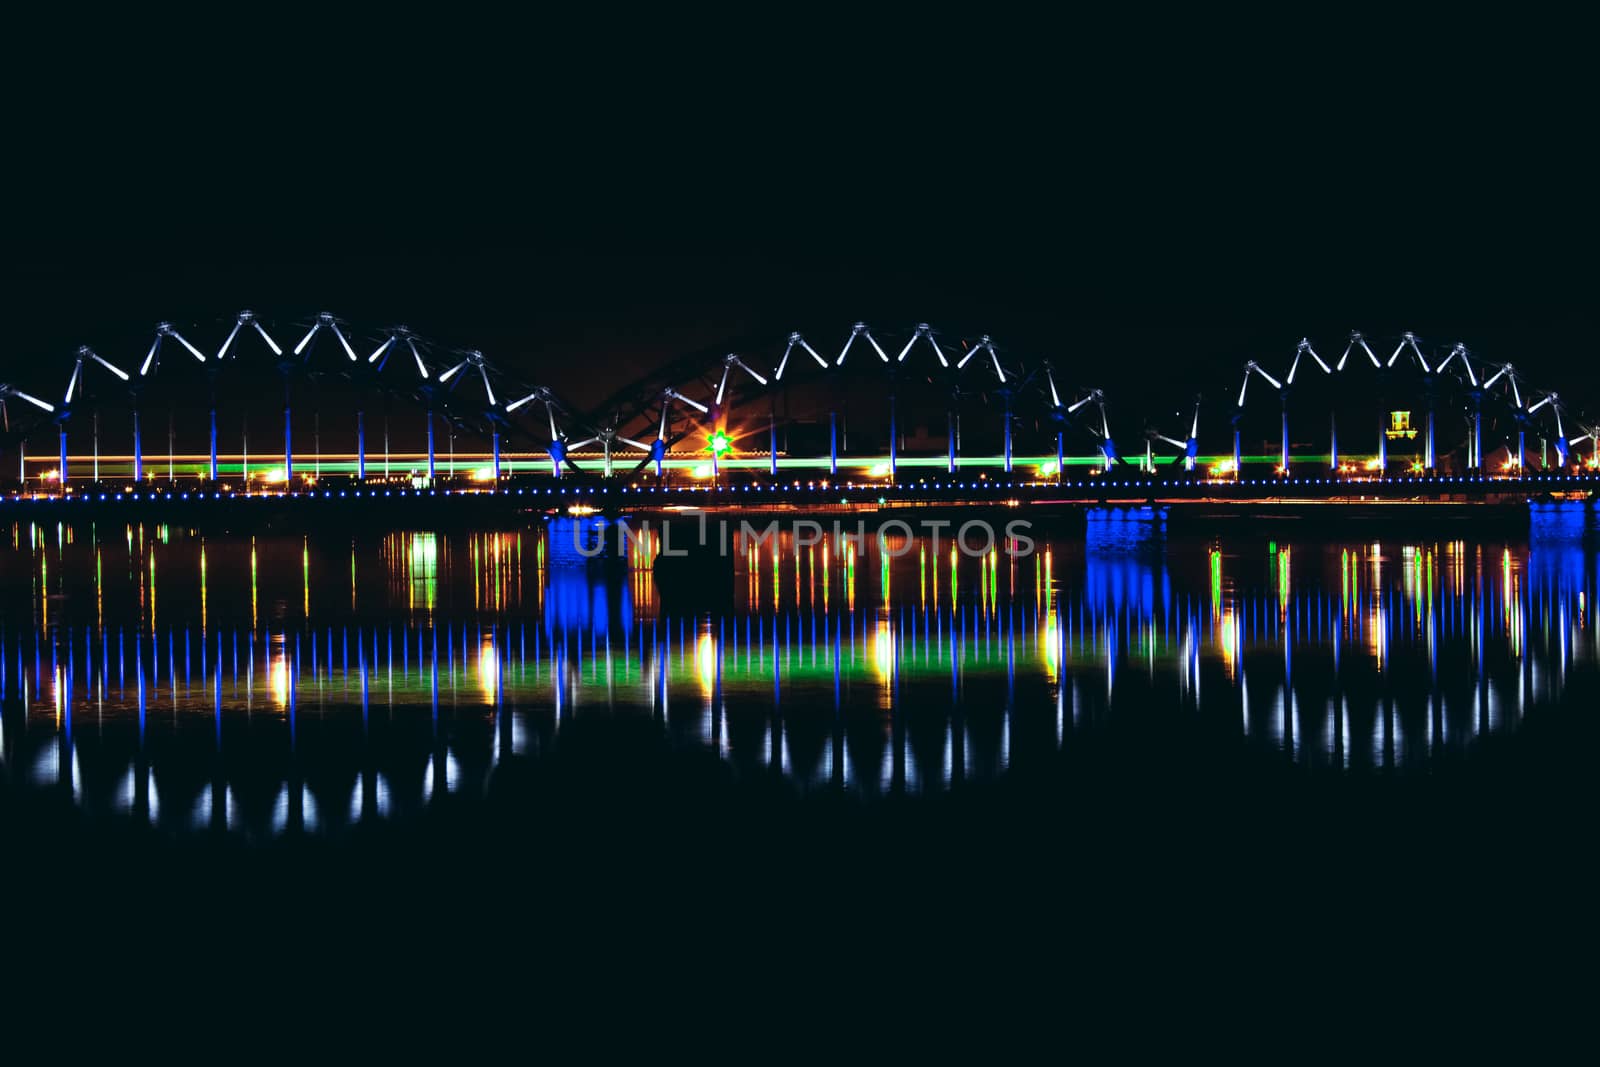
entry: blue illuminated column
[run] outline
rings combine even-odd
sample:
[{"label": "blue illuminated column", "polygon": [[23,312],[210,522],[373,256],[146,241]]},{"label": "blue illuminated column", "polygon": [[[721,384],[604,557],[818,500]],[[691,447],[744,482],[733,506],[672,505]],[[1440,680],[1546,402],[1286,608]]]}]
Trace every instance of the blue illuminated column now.
[{"label": "blue illuminated column", "polygon": [[1286,476],[1289,472],[1290,462],[1290,441],[1287,393],[1285,392],[1282,398],[1281,431],[1281,456],[1280,463]]},{"label": "blue illuminated column", "polygon": [[775,417],[769,416],[769,440],[770,462],[770,475],[775,478],[778,472],[776,431],[775,424]]},{"label": "blue illuminated column", "polygon": [[364,411],[358,410],[357,417],[357,473],[358,479],[364,479],[365,475],[364,421]]},{"label": "blue illuminated column", "polygon": [[1432,472],[1436,468],[1435,457],[1435,416],[1430,398],[1430,405],[1426,415],[1425,448],[1424,469]]},{"label": "blue illuminated column", "polygon": [[897,421],[896,398],[891,395],[890,400],[889,469],[891,480],[895,478],[897,470]]},{"label": "blue illuminated column", "polygon": [[838,458],[837,439],[837,418],[836,413],[830,411],[830,473],[836,475]]},{"label": "blue illuminated column", "polygon": [[1233,460],[1234,472],[1236,479],[1240,477],[1241,471],[1241,455],[1240,432],[1237,428],[1236,423],[1233,438]]},{"label": "blue illuminated column", "polygon": [[494,481],[497,489],[501,476],[500,435],[497,429],[492,432],[492,467]]},{"label": "blue illuminated column", "polygon": [[428,451],[427,462],[428,477],[431,482],[435,477],[435,444],[433,414],[430,409],[427,415],[427,447]]},{"label": "blue illuminated column", "polygon": [[1525,470],[1525,429],[1519,426],[1517,452],[1516,473],[1520,476]]},{"label": "blue illuminated column", "polygon": [[954,412],[947,412],[947,472],[953,474],[957,468],[957,441],[956,418]]},{"label": "blue illuminated column", "polygon": [[1005,423],[1004,434],[1004,470],[1009,474],[1012,470],[1012,458],[1013,454],[1011,401],[1008,393],[1006,400],[1004,414]]},{"label": "blue illuminated column", "polygon": [[143,481],[142,452],[139,412],[136,406],[133,411],[133,448],[134,478],[135,482]]},{"label": "blue illuminated column", "polygon": [[1057,478],[1058,484],[1062,482],[1064,478],[1064,434],[1058,431],[1057,438]]},{"label": "blue illuminated column", "polygon": [[1378,472],[1381,477],[1386,476],[1387,464],[1387,427],[1384,421],[1382,412],[1380,410],[1380,430],[1378,442]]},{"label": "blue illuminated column", "polygon": [[217,432],[216,411],[214,407],[210,411],[210,433],[209,472],[210,480],[215,482],[218,477],[217,444]]},{"label": "blue illuminated column", "polygon": [[1330,414],[1330,469],[1336,472],[1339,468],[1337,425],[1336,414]]},{"label": "blue illuminated column", "polygon": [[291,407],[286,404],[284,426],[284,456],[285,486],[293,479],[293,468]]},{"label": "blue illuminated column", "polygon": [[1481,409],[1481,399],[1475,396],[1472,423],[1472,435],[1469,459],[1469,468],[1480,473],[1482,468]]},{"label": "blue illuminated column", "polygon": [[64,492],[68,480],[67,445],[67,433],[64,424],[59,433],[60,452],[59,463],[59,482]]}]

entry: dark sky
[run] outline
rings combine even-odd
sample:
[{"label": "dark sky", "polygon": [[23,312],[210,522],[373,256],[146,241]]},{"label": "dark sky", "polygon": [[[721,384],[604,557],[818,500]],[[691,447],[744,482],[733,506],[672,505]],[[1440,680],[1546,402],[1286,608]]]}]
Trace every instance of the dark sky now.
[{"label": "dark sky", "polygon": [[104,70],[82,53],[33,83],[12,136],[5,269],[8,336],[0,377],[23,385],[58,376],[80,342],[126,353],[156,320],[211,322],[244,306],[284,320],[325,308],[372,329],[401,320],[443,344],[479,347],[504,368],[586,399],[679,353],[801,329],[830,338],[859,318],[891,328],[926,320],[953,332],[989,332],[1023,359],[1045,355],[1136,405],[1142,390],[1232,389],[1243,358],[1285,363],[1303,333],[1332,347],[1353,327],[1381,337],[1411,328],[1433,343],[1463,340],[1489,358],[1513,359],[1598,407],[1591,123],[1557,56],[1511,68],[1516,41],[1484,42],[1464,54],[1442,39],[1407,54],[1361,38],[1275,55],[1238,44],[1134,37],[1130,28],[1083,27],[1055,50],[1029,25],[990,27],[979,38],[893,39],[895,47],[655,50],[646,30],[628,42],[588,38],[463,59],[456,44],[489,42],[491,27],[452,32],[423,60],[376,40],[345,48],[319,38],[259,51],[247,43],[181,65],[123,54]]}]

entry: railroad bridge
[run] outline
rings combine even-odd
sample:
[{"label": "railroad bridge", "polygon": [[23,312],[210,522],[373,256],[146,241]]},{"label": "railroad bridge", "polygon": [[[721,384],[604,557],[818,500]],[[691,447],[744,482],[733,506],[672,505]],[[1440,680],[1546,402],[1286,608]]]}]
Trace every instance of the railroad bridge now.
[{"label": "railroad bridge", "polygon": [[584,409],[509,362],[426,338],[407,327],[359,328],[329,312],[280,321],[245,311],[210,323],[159,323],[136,342],[95,342],[24,369],[28,378],[0,385],[0,481],[14,498],[130,499],[177,495],[195,500],[257,495],[356,496],[485,491],[560,498],[798,499],[838,491],[848,498],[983,500],[1007,493],[1033,499],[1483,499],[1504,494],[1586,492],[1600,481],[1597,421],[1556,391],[1458,342],[1431,344],[1414,335],[1287,340],[1281,353],[1243,353],[1235,368],[1194,383],[1194,398],[1183,410],[1148,411],[1137,397],[1114,397],[1069,362],[1012,350],[989,334],[946,331],[924,322],[875,327],[863,322],[675,359]]}]

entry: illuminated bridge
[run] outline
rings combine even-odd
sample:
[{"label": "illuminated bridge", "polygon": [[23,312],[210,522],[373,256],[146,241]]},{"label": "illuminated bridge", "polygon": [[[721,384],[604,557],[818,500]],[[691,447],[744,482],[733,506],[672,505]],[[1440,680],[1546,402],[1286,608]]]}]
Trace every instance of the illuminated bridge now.
[{"label": "illuminated bridge", "polygon": [[402,325],[362,330],[329,313],[279,323],[247,311],[209,324],[161,322],[135,344],[85,346],[0,387],[1,444],[7,501],[389,497],[474,493],[627,504],[631,500],[879,502],[906,501],[1172,499],[1475,499],[1592,491],[1600,481],[1597,422],[1553,390],[1527,381],[1513,364],[1486,359],[1459,343],[1430,344],[1413,335],[1288,343],[1277,360],[1262,354],[1196,385],[1194,399],[1175,415],[1113,400],[1069,365],[1015,353],[988,335],[945,332],[924,323],[879,329],[860,322],[824,333],[788,333],[758,345],[681,357],[585,409],[475,350],[442,347]]}]

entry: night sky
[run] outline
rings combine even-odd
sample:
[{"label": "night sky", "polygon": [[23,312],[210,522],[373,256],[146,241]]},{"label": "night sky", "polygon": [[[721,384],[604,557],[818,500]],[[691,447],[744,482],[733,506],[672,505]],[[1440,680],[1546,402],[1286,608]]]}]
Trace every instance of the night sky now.
[{"label": "night sky", "polygon": [[[1346,62],[1321,74],[1317,56],[1298,54],[1247,71],[1227,53],[1093,35],[1090,27],[1052,64],[1039,54],[988,51],[980,67],[947,53],[923,70],[924,41],[910,39],[879,66],[864,52],[841,87],[819,54],[700,56],[656,53],[647,40],[605,43],[610,66],[595,68],[547,56],[458,78],[306,46],[305,71],[255,71],[256,48],[199,58],[193,70],[137,62],[117,93],[59,78],[31,98],[15,133],[5,274],[8,332],[2,376],[24,386],[62,379],[80,342],[133,359],[155,321],[214,323],[245,307],[283,321],[330,309],[363,331],[402,321],[444,346],[478,347],[506,371],[587,404],[674,355],[739,343],[769,366],[792,328],[837,345],[858,318],[888,333],[925,320],[953,334],[990,333],[1021,362],[1050,357],[1080,384],[1104,385],[1123,412],[1234,390],[1244,358],[1283,368],[1302,334],[1336,353],[1351,328],[1381,340],[1412,329],[1433,345],[1464,341],[1486,359],[1512,360],[1583,407],[1597,408],[1592,196],[1585,187],[1577,98],[1555,72],[1530,81],[1474,59],[1479,80]],[[636,59],[635,80],[611,76]]]}]

